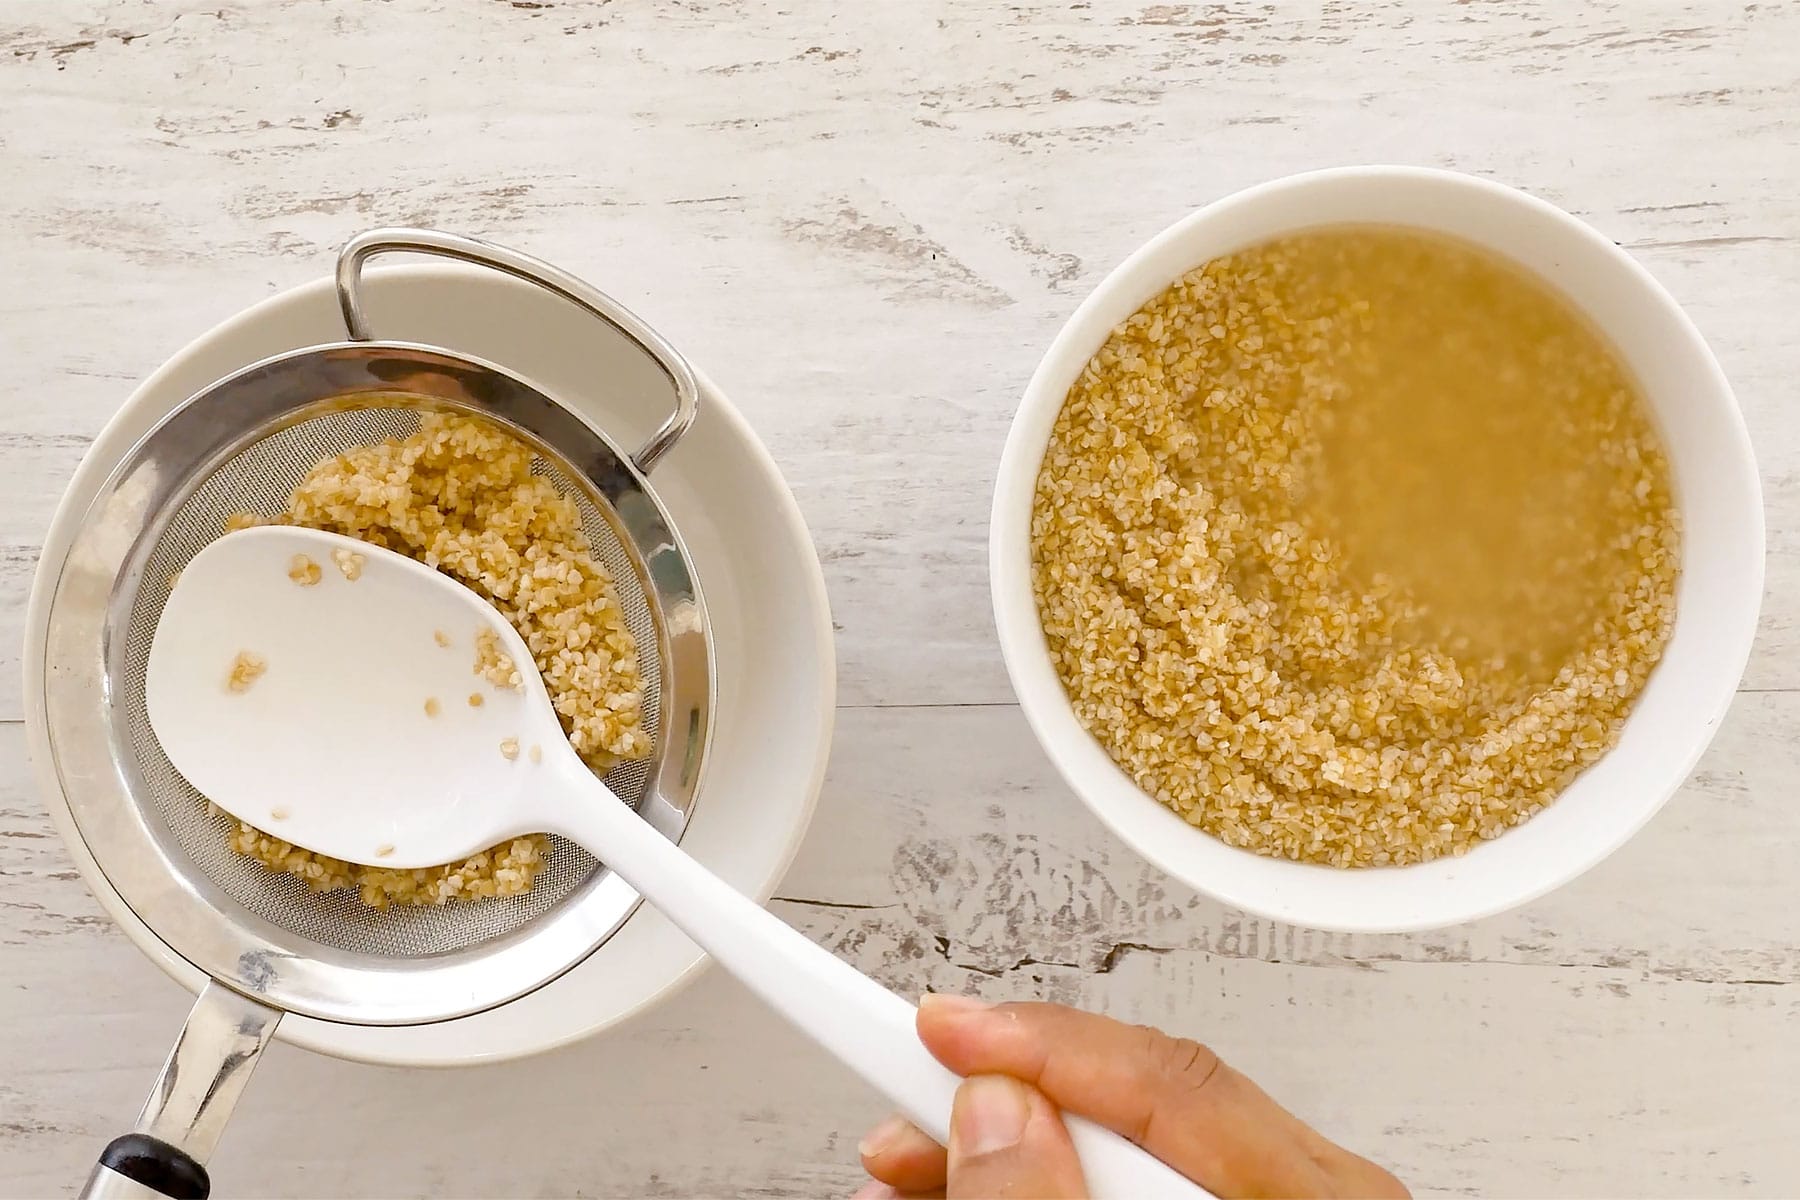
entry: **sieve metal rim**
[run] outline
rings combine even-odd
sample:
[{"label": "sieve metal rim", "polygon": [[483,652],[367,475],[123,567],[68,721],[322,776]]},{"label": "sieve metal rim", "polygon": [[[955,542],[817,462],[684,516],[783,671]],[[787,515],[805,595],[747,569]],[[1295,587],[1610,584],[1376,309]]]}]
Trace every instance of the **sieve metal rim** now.
[{"label": "sieve metal rim", "polygon": [[[677,838],[696,794],[715,697],[703,603],[679,539],[643,475],[603,432],[518,374],[472,356],[415,342],[326,343],[270,357],[216,381],[173,410],[119,459],[89,505],[57,570],[47,610],[43,689],[51,763],[81,837],[113,889],[158,939],[206,974],[278,1008],[326,1020],[358,1024],[407,1024],[449,1019],[505,1002],[549,982],[597,948],[635,908],[636,895],[610,872],[601,873],[549,914],[486,945],[427,962],[360,967],[337,955],[297,956],[247,912],[225,916],[146,826],[108,719],[91,730],[96,695],[112,710],[112,633],[143,579],[129,577],[160,533],[160,523],[138,519],[154,499],[165,513],[198,488],[228,455],[273,431],[274,424],[308,419],[346,394],[396,390],[368,368],[423,367],[440,373],[437,402],[499,420],[562,466],[570,477],[605,493],[601,513],[639,523],[662,557],[643,581],[648,594],[685,589],[686,602],[652,605],[669,645],[687,648],[679,662],[665,664],[671,697],[699,690],[694,704],[664,706],[665,723],[686,719],[690,753],[660,762],[647,796],[659,798],[646,816]],[[215,416],[235,417],[236,423],[214,433],[207,455],[171,477],[149,450]],[[293,385],[308,368],[338,371],[337,388]],[[582,442],[592,453],[579,466],[555,447]],[[245,391],[260,397],[261,408],[245,404]]]}]

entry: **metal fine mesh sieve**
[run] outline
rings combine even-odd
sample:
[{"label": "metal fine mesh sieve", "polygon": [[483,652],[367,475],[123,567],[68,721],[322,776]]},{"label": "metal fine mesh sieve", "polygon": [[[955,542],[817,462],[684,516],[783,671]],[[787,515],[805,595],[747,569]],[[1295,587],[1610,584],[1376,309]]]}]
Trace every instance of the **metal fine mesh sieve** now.
[{"label": "metal fine mesh sieve", "polygon": [[[212,807],[170,766],[155,738],[145,710],[145,665],[171,577],[207,544],[223,534],[227,518],[237,513],[278,514],[310,467],[354,448],[410,435],[418,429],[419,412],[405,407],[340,408],[280,429],[240,449],[175,509],[148,553],[124,638],[123,690],[118,699],[132,755],[146,785],[147,801],[193,865],[234,901],[274,925],[321,944],[354,953],[404,957],[459,951],[497,938],[552,910],[589,878],[598,864],[584,849],[553,837],[546,863],[525,895],[373,910],[348,889],[318,894],[293,875],[272,871],[230,847],[238,823]],[[532,468],[576,504],[593,551],[612,579],[636,646],[644,689],[643,724],[655,737],[660,709],[661,659],[656,622],[633,555],[591,497],[556,466],[538,456]],[[639,805],[654,759],[622,762],[607,775],[608,786],[627,804]]]},{"label": "metal fine mesh sieve", "polygon": [[[308,471],[351,449],[414,433],[425,409],[473,415],[495,424],[531,448],[534,471],[575,504],[593,551],[609,574],[637,649],[651,756],[615,767],[607,785],[664,836],[679,840],[694,801],[711,723],[712,679],[707,620],[683,547],[647,482],[650,471],[692,422],[698,394],[691,371],[667,343],[610,299],[552,267],[507,250],[427,231],[364,234],[339,259],[338,294],[351,340],[299,349],[247,367],[187,399],[115,462],[53,573],[45,647],[45,718],[55,771],[82,839],[107,882],[153,932],[200,971],[271,1008],[356,1024],[406,1024],[449,1019],[514,999],[567,971],[617,930],[638,903],[635,892],[576,845],[553,838],[532,888],[522,895],[374,909],[348,889],[321,893],[234,850],[235,822],[213,808],[173,769],[152,732],[145,707],[145,668],[171,578],[239,513],[278,515]],[[625,455],[575,410],[505,369],[449,350],[370,338],[361,305],[361,267],[369,255],[395,249],[441,254],[501,270],[550,290],[604,320],[646,355],[669,385],[599,379],[594,385],[644,391],[643,407],[674,411],[636,454]]]}]

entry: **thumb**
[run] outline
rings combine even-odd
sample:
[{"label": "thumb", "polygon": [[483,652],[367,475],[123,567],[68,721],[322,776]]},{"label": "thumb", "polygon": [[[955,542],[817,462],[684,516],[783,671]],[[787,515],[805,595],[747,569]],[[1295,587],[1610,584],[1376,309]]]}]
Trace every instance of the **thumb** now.
[{"label": "thumb", "polygon": [[958,1089],[952,1111],[946,1196],[950,1200],[991,1200],[1000,1196],[1025,1200],[1081,1200],[1087,1196],[1079,1160],[1056,1108],[1036,1089],[1004,1075],[978,1075],[965,1080]]}]

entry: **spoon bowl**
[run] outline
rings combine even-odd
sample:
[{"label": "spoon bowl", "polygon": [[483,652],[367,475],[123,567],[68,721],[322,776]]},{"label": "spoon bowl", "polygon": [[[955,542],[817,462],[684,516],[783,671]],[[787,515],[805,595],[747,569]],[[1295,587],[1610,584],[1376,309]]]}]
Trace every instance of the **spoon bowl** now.
[{"label": "spoon bowl", "polygon": [[592,773],[568,742],[524,641],[504,618],[476,593],[418,561],[339,535],[296,527],[264,526],[229,534],[197,554],[179,575],[158,626],[147,667],[146,705],[153,728],[170,760],[195,788],[232,816],[307,849],[350,861],[410,870],[459,860],[512,837],[541,831],[580,839],[569,812],[574,804],[623,805]]}]

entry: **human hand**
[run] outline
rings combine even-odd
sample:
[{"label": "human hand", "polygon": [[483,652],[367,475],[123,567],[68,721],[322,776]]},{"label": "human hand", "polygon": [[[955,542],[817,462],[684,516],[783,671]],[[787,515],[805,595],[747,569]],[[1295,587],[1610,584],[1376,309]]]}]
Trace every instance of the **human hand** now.
[{"label": "human hand", "polygon": [[950,1069],[966,1077],[955,1098],[948,1151],[902,1118],[891,1117],[862,1140],[859,1151],[872,1182],[857,1193],[857,1200],[947,1196],[954,1200],[1000,1197],[1058,1200],[1087,1197],[1081,1169],[1058,1111],[1080,1114],[1135,1142],[1222,1200],[1244,1197],[1406,1197],[1410,1194],[1394,1175],[1326,1140],[1199,1043],[1044,1002],[991,1005],[959,996],[926,995],[918,1011],[917,1030],[926,1047]]}]

